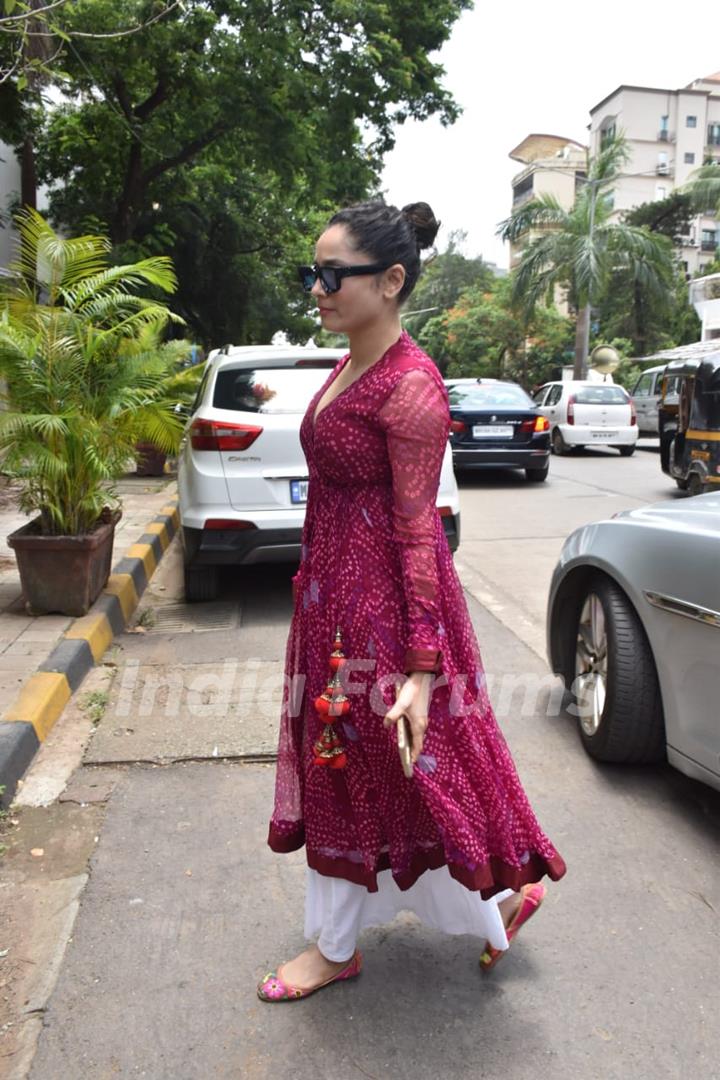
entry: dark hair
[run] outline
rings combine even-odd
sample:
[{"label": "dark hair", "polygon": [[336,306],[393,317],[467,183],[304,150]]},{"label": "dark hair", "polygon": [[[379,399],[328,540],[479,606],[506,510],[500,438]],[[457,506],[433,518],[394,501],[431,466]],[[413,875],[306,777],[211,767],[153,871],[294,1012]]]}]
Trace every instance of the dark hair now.
[{"label": "dark hair", "polygon": [[418,279],[421,268],[420,252],[433,244],[440,224],[436,219],[430,206],[424,202],[408,204],[400,210],[379,199],[353,205],[336,212],[330,220],[329,226],[337,224],[345,225],[356,243],[358,250],[370,256],[372,260],[389,266],[398,263],[404,266],[406,277],[398,298],[400,303],[410,295]]}]

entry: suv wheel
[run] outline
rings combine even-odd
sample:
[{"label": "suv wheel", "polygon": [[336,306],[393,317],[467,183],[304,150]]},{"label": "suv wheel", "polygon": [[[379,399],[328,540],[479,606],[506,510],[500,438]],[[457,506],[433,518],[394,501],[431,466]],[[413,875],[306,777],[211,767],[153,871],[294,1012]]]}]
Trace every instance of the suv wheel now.
[{"label": "suv wheel", "polygon": [[219,591],[219,569],[213,566],[203,567],[191,567],[185,566],[184,571],[185,602],[196,602],[211,601],[216,599]]},{"label": "suv wheel", "polygon": [[549,464],[545,464],[542,468],[526,468],[525,471],[526,479],[531,482],[541,482],[546,480],[549,472]]},{"label": "suv wheel", "polygon": [[628,457],[633,455],[635,451],[635,444],[624,445],[618,446],[619,454],[624,457]]},{"label": "suv wheel", "polygon": [[577,609],[574,639],[575,655],[568,658],[574,675],[573,693],[578,711],[579,732],[585,748],[594,759],[608,762],[645,763],[662,760],[665,755],[664,722],[660,690],[653,656],[641,622],[626,595],[615,583],[604,577],[597,577],[589,583]]}]

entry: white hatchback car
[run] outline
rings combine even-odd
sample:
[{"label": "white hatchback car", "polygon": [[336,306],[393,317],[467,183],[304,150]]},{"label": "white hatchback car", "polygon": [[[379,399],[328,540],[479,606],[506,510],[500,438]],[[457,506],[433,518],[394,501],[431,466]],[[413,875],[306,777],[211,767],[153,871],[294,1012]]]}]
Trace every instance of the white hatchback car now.
[{"label": "white hatchback car", "polygon": [[[210,600],[217,596],[220,566],[299,560],[308,486],[308,471],[298,432],[308,404],[344,352],[336,350],[288,346],[225,347],[210,353],[185,434],[178,465],[178,479],[186,597],[187,601]],[[437,503],[452,551],[458,547],[460,531],[459,498],[448,441],[442,467]]]},{"label": "white hatchback car", "polygon": [[629,395],[622,386],[613,383],[567,380],[544,384],[533,396],[539,412],[549,420],[551,431],[551,445],[554,453],[560,455],[573,448],[595,445],[616,447],[622,456],[633,455],[638,437],[638,429],[635,409]]}]

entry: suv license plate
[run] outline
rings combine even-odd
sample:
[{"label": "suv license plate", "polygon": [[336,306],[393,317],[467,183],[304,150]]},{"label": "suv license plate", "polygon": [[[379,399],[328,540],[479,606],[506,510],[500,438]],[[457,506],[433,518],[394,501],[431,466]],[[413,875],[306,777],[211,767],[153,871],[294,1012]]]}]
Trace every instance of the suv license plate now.
[{"label": "suv license plate", "polygon": [[514,433],[514,428],[510,425],[473,425],[472,432],[474,438],[512,438]]},{"label": "suv license plate", "polygon": [[610,438],[614,438],[618,436],[618,430],[613,430],[604,429],[602,430],[595,430],[591,432],[592,438],[605,439]]},{"label": "suv license plate", "polygon": [[306,479],[302,480],[290,480],[290,490],[291,502],[294,504],[306,503],[308,490],[309,480]]}]

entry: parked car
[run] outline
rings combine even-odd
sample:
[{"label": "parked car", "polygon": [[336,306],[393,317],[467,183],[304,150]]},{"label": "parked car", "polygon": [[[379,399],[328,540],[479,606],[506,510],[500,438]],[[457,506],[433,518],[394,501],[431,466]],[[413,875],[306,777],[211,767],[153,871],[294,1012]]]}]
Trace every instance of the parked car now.
[{"label": "parked car", "polygon": [[[191,413],[178,463],[179,508],[181,517],[186,600],[211,600],[217,595],[220,566],[299,560],[309,475],[298,432],[309,402],[344,352],[338,350],[284,346],[228,347],[210,353]],[[437,502],[451,549],[458,548],[460,531],[459,499],[449,443],[443,461]]]},{"label": "parked car", "polygon": [[[662,395],[662,383],[663,375],[666,371],[666,365],[660,365],[645,370],[639,378],[630,393],[636,412],[639,435],[651,436],[659,434],[659,424],[658,411]],[[676,377],[672,376],[667,380],[668,384],[666,394],[667,400],[677,403],[678,381]]]},{"label": "parked car", "polygon": [[613,383],[568,380],[547,383],[534,393],[534,400],[540,413],[548,419],[551,429],[550,436],[553,453],[561,455],[573,448],[581,448],[587,445],[615,446],[623,457],[634,454],[638,431],[635,409],[625,388]]},{"label": "parked car", "polygon": [[445,379],[449,395],[451,422],[450,442],[455,469],[501,468],[524,469],[528,481],[544,481],[548,474],[550,450],[549,425],[524,389],[515,383],[484,379]]},{"label": "parked car", "polygon": [[638,763],[660,760],[665,756],[680,771],[720,789],[720,663],[720,576],[717,571],[720,542],[720,492],[679,501],[661,502],[618,514],[612,519],[589,524],[573,532],[565,543],[552,578],[547,613],[547,650],[552,670],[563,676],[568,689],[573,688],[581,739],[588,753],[600,761]]}]

